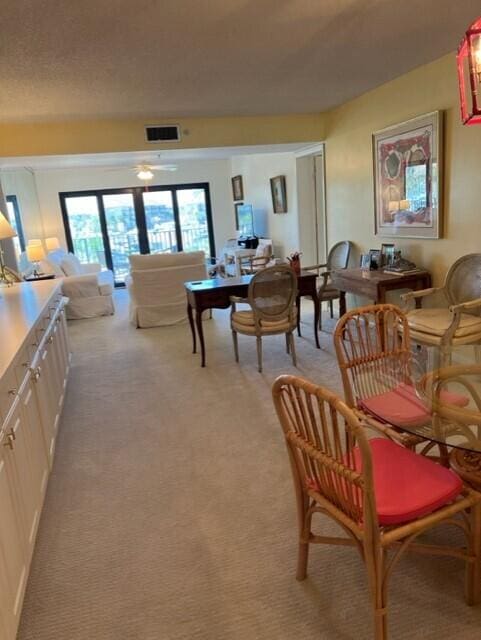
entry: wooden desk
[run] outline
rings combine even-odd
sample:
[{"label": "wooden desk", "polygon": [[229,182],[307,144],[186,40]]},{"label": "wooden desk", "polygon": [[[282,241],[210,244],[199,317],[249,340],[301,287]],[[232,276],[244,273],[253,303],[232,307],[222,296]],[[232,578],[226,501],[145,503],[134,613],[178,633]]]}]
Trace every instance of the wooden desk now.
[{"label": "wooden desk", "polygon": [[[231,306],[230,296],[246,297],[252,274],[237,278],[221,278],[199,281],[191,281],[184,284],[187,297],[187,312],[193,340],[193,353],[196,353],[196,326],[201,348],[201,366],[205,368],[205,346],[202,321],[202,314],[205,310],[215,308],[225,309]],[[317,275],[311,272],[303,271],[298,278],[298,296],[296,302],[298,310],[298,333],[300,337],[300,297],[305,296],[311,297],[314,303],[314,334],[317,348],[320,348],[317,330],[319,313],[319,308],[316,283]],[[193,310],[195,310],[195,326],[194,323]]]},{"label": "wooden desk", "polygon": [[386,302],[386,293],[389,291],[403,289],[420,290],[431,287],[431,276],[429,272],[425,271],[421,271],[408,275],[386,274],[382,270],[374,271],[369,271],[358,268],[331,271],[332,286],[340,291],[340,317],[346,313],[346,307],[345,294],[348,292],[353,294],[365,296],[374,301],[375,304],[382,304]]}]

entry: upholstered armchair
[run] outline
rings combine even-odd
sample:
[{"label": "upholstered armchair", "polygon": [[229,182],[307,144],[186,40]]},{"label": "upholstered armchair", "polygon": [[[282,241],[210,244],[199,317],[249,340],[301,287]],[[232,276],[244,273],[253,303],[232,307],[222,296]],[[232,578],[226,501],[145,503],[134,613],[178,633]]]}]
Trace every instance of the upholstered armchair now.
[{"label": "upholstered armchair", "polygon": [[113,301],[114,277],[112,270],[103,269],[99,263],[80,263],[79,259],[72,253],[68,253],[62,249],[57,249],[48,253],[47,258],[41,261],[41,269],[46,273],[51,273],[62,280],[62,292],[65,297],[69,298],[69,302],[66,308],[66,315],[69,320],[89,318],[114,314],[115,309]]},{"label": "upholstered armchair", "polygon": [[312,271],[316,271],[320,279],[320,285],[318,291],[318,296],[320,308],[319,317],[319,329],[322,330],[322,302],[329,301],[330,315],[333,319],[333,301],[340,298],[340,292],[332,286],[330,275],[332,270],[344,269],[347,268],[352,244],[350,241],[342,241],[335,244],[329,252],[326,263],[304,267],[304,270]]},{"label": "upholstered armchair", "polygon": [[205,261],[205,253],[201,251],[139,255],[133,254],[129,256],[131,270],[129,275],[126,279],[126,284],[130,297],[130,322],[138,328],[145,328],[180,324],[187,320],[187,315],[184,282],[195,280],[203,280],[207,278],[207,271]]},{"label": "upholstered armchair", "polygon": [[[406,306],[404,310],[407,316],[411,340],[417,344],[440,347],[441,360],[445,362],[449,360],[450,346],[463,345],[481,345],[481,254],[470,254],[460,258],[452,265],[447,274],[443,287],[410,292],[401,296]],[[443,294],[447,303],[447,307],[423,307],[423,303],[433,298],[435,293],[442,298]],[[410,301],[414,301],[421,307],[409,310]]]}]

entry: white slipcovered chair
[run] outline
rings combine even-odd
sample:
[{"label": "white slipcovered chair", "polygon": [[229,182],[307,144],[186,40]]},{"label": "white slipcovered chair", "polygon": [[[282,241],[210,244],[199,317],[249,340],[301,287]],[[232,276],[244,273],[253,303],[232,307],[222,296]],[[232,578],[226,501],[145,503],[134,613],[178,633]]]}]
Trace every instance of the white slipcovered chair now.
[{"label": "white slipcovered chair", "polygon": [[40,264],[41,270],[46,273],[52,273],[58,278],[62,279],[62,294],[70,299],[66,309],[67,319],[81,319],[114,314],[115,310],[112,296],[114,288],[114,277],[111,270],[102,270],[100,263],[81,263],[76,256],[61,249],[57,249],[48,253],[47,257]]},{"label": "white slipcovered chair", "polygon": [[130,320],[133,325],[139,328],[173,325],[181,323],[187,320],[187,303],[184,282],[195,280],[202,280],[207,278],[207,272],[204,251],[186,252],[142,255],[133,254],[129,256],[131,271],[126,280],[126,284],[130,295]]}]

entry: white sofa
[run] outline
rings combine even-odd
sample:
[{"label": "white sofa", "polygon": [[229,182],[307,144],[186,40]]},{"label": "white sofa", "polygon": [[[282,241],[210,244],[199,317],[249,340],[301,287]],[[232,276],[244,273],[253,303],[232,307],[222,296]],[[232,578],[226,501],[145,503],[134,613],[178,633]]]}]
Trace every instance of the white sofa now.
[{"label": "white sofa", "polygon": [[207,273],[204,251],[187,252],[141,255],[129,255],[131,271],[126,280],[126,284],[130,295],[130,320],[133,325],[139,328],[173,325],[185,322],[187,318],[187,305],[184,285],[186,281],[207,279]]},{"label": "white sofa", "polygon": [[66,309],[67,319],[79,319],[114,314],[115,309],[113,303],[114,277],[111,270],[101,270],[101,265],[97,263],[81,264],[76,256],[61,249],[49,252],[45,260],[41,261],[40,266],[41,270],[46,273],[54,273],[56,277],[62,278],[62,294],[70,299]]}]

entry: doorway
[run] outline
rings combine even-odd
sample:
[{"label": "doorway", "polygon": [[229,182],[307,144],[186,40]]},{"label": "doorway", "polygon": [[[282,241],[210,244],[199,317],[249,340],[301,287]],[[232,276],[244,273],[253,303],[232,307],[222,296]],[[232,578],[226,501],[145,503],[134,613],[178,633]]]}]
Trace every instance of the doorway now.
[{"label": "doorway", "polygon": [[297,187],[300,249],[303,255],[303,263],[307,265],[324,264],[327,258],[327,227],[325,197],[325,165],[324,146],[314,152],[296,157]]}]

